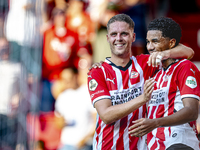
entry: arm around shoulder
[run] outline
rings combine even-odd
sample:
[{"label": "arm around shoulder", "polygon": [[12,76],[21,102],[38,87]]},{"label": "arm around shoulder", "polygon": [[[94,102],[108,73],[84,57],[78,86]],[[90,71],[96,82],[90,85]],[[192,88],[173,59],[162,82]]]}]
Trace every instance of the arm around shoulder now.
[{"label": "arm around shoulder", "polygon": [[175,47],[169,50],[167,50],[169,53],[169,58],[181,58],[190,59],[194,56],[194,52],[193,49],[182,44],[180,44]]}]

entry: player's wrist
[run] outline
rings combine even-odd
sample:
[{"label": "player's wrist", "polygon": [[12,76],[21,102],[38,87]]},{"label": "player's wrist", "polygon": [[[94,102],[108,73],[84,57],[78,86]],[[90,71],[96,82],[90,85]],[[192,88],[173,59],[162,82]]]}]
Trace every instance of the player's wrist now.
[{"label": "player's wrist", "polygon": [[149,98],[144,94],[142,94],[141,97],[141,102],[143,105],[149,101]]},{"label": "player's wrist", "polygon": [[170,58],[171,58],[171,50],[166,50],[162,52],[163,54],[162,60],[164,60]]},{"label": "player's wrist", "polygon": [[161,127],[165,126],[164,125],[162,119],[163,118],[156,118],[155,121],[156,128]]}]

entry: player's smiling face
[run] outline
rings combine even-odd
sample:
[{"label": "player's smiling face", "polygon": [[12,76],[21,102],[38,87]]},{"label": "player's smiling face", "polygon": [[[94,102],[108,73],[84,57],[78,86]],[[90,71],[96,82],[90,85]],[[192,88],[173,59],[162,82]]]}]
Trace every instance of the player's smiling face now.
[{"label": "player's smiling face", "polygon": [[112,23],[111,22],[107,36],[107,41],[109,42],[112,54],[113,55],[119,56],[122,57],[128,54],[129,55],[130,55],[132,42],[136,41],[135,40],[135,33],[130,29],[129,24],[128,24],[124,22],[117,21]]},{"label": "player's smiling face", "polygon": [[167,49],[169,49],[170,39],[162,36],[162,32],[158,30],[149,30],[147,33],[147,39],[146,37],[147,45],[147,49],[149,52],[150,53],[157,51],[163,51]]}]

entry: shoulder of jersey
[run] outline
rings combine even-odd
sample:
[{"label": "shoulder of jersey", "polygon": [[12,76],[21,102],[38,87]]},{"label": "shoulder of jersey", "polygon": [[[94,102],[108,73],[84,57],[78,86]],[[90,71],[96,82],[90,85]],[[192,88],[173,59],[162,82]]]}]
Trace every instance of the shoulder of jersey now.
[{"label": "shoulder of jersey", "polygon": [[93,68],[88,72],[91,73],[98,72],[100,72],[98,71],[102,69],[98,67],[97,68]]},{"label": "shoulder of jersey", "polygon": [[137,57],[147,58],[151,55],[147,54],[140,54],[136,56],[131,56],[134,57],[139,58]]},{"label": "shoulder of jersey", "polygon": [[93,79],[93,76],[95,76],[101,72],[101,68],[92,68],[88,73],[88,79],[91,78],[89,79]]},{"label": "shoulder of jersey", "polygon": [[138,62],[143,63],[145,62],[143,61],[147,61],[150,55],[148,54],[139,54],[141,55],[133,56],[132,55],[132,60],[134,56]]},{"label": "shoulder of jersey", "polygon": [[187,67],[191,66],[195,66],[196,65],[189,60],[185,59],[182,59],[185,61],[179,60],[182,61],[179,65],[182,66]]},{"label": "shoulder of jersey", "polygon": [[[97,70],[97,72],[103,68],[96,67],[98,68],[93,68],[88,72],[96,72]],[[102,65],[102,67],[106,67],[107,64],[108,66],[108,64],[104,62]]]},{"label": "shoulder of jersey", "polygon": [[[102,73],[103,72],[102,68],[96,67],[98,68],[92,68],[88,73],[88,80],[93,79],[93,77]],[[105,65],[109,65],[107,63],[103,63],[102,66],[105,67],[107,66]]]}]

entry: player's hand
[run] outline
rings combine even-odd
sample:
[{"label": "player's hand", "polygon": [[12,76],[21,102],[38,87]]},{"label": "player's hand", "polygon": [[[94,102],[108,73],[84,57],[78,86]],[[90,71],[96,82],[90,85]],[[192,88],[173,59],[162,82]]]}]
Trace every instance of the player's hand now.
[{"label": "player's hand", "polygon": [[142,118],[135,121],[132,121],[132,123],[135,123],[130,127],[129,128],[129,134],[132,136],[140,137],[150,132],[157,127],[156,120],[154,119]]},{"label": "player's hand", "polygon": [[152,78],[150,79],[145,81],[144,88],[144,94],[143,92],[144,96],[144,101],[147,102],[151,99],[151,95],[154,89],[155,80]]},{"label": "player's hand", "polygon": [[157,66],[162,64],[162,62],[161,64],[162,60],[168,59],[170,55],[169,52],[170,51],[166,51],[158,52],[157,51],[152,53],[151,53],[149,58],[148,62],[147,62],[150,67],[152,64],[153,67],[157,67]]},{"label": "player's hand", "polygon": [[103,61],[98,62],[97,64],[97,62],[92,65],[89,69],[90,70],[92,70],[94,68],[101,68],[101,67],[103,63]]}]

